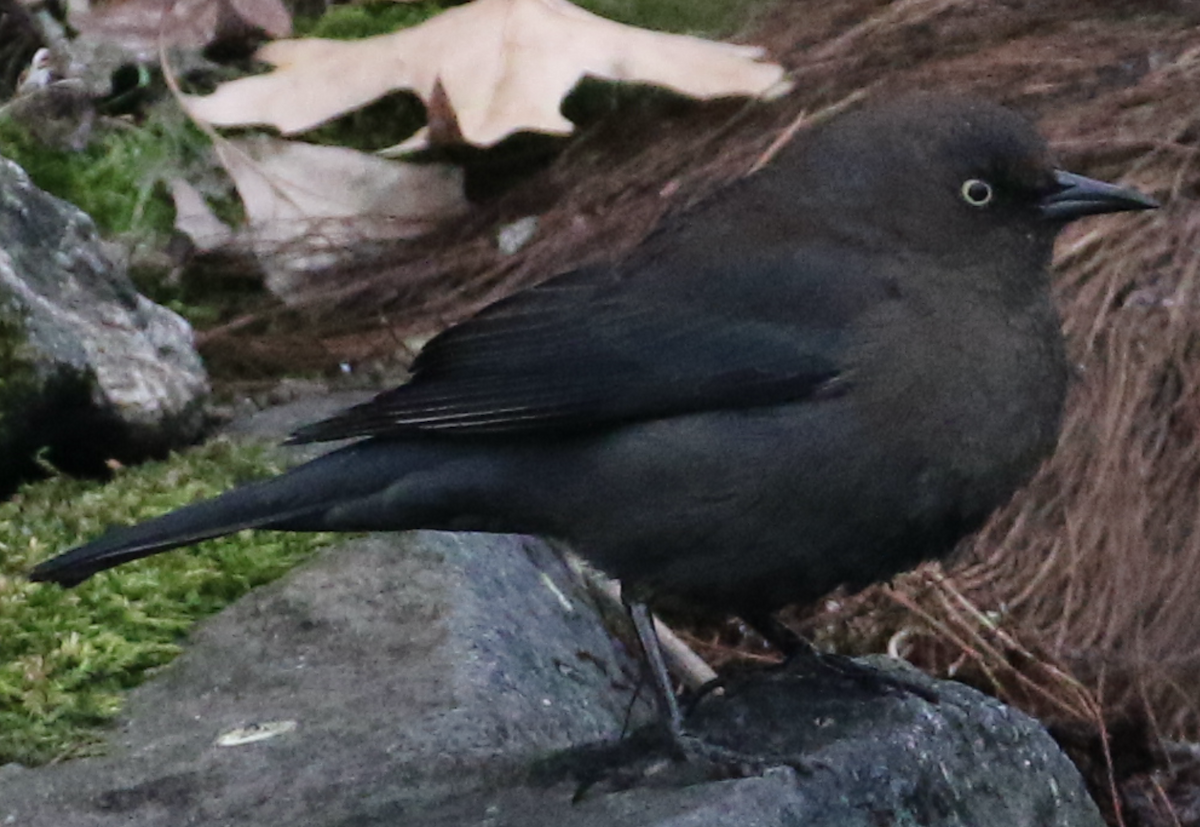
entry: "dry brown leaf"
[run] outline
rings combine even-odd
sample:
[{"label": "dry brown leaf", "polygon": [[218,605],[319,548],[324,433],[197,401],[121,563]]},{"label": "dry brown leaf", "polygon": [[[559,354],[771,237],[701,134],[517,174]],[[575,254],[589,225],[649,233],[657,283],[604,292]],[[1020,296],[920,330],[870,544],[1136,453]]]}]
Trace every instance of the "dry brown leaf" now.
[{"label": "dry brown leaf", "polygon": [[427,125],[422,130],[427,136],[428,143],[433,146],[464,143],[462,132],[455,112],[443,85],[440,81],[436,81],[429,99],[426,104]]},{"label": "dry brown leaf", "polygon": [[770,96],[787,90],[780,65],[760,61],[761,49],[639,29],[597,17],[563,0],[477,0],[448,10],[421,25],[395,33],[357,41],[302,39],[273,42],[259,51],[258,59],[276,66],[275,72],[225,83],[209,96],[185,98],[188,111],[196,118],[220,126],[259,124],[275,126],[284,134],[297,134],[358,108],[394,90],[409,88],[429,103],[439,82],[466,141],[486,147],[519,130],[567,134],[573,127],[558,111],[562,100],[583,76],[656,84],[693,97],[710,98],[740,95]]}]

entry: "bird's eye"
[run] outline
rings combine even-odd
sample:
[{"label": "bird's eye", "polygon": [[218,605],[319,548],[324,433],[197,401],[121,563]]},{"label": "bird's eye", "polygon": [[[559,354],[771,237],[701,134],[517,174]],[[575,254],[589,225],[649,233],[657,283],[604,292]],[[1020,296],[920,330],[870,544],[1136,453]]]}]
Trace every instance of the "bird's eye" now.
[{"label": "bird's eye", "polygon": [[970,205],[974,207],[985,207],[991,203],[994,197],[994,190],[988,182],[980,179],[968,179],[962,184],[960,192],[963,199]]}]

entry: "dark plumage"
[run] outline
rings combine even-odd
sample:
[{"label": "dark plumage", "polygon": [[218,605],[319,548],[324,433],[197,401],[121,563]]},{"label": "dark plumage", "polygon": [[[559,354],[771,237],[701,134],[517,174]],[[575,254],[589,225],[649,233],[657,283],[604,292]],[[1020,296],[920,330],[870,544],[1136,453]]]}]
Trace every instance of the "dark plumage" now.
[{"label": "dark plumage", "polygon": [[431,341],[416,361],[412,382],[295,435],[296,442],[358,437],[362,440],[284,474],[98,539],[36,567],[31,577],[71,585],[121,562],[249,527],[307,530],[398,530],[424,528],[535,533],[563,539],[593,563],[646,595],[665,593],[760,621],[785,603],[811,600],[839,585],[862,586],[948,552],[1026,481],[1056,443],[1068,372],[1047,273],[1054,237],[1066,222],[1084,215],[1156,206],[1142,195],[1056,170],[1034,128],[1009,110],[971,99],[918,95],[844,115],[802,134],[764,170],[727,189],[718,199],[662,229],[623,261],[568,273],[496,304]]}]

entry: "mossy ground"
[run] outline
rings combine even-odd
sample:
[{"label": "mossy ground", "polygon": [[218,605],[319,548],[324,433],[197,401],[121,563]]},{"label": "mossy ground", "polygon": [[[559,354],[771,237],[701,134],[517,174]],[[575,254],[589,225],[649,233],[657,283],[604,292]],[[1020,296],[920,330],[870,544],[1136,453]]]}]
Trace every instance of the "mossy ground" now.
[{"label": "mossy ground", "polygon": [[202,162],[208,151],[207,137],[180,117],[155,118],[140,126],[100,128],[87,148],[79,152],[51,148],[40,143],[16,123],[0,118],[0,153],[20,165],[38,187],[75,205],[90,215],[105,235],[126,234],[167,237],[173,229],[174,211],[162,181]]},{"label": "mossy ground", "polygon": [[329,536],[270,532],[244,533],[128,565],[101,574],[73,590],[29,582],[23,575],[37,562],[102,533],[106,526],[140,521],[254,478],[282,471],[278,455],[269,449],[220,440],[162,461],[119,471],[111,482],[102,484],[59,477],[27,486],[0,507],[0,765],[10,761],[33,764],[89,752],[99,743],[100,728],[120,710],[123,692],[172,659],[193,622],[222,608],[254,587],[277,578],[329,540]]}]

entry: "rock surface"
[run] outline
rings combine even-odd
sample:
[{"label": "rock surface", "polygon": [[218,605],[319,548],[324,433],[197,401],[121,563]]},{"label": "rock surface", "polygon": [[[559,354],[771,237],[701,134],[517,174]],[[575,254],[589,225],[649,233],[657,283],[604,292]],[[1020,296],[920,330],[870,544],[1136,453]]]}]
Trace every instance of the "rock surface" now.
[{"label": "rock surface", "polygon": [[[0,377],[0,456],[22,458],[47,445],[51,448],[50,460],[70,469],[109,458],[134,459],[196,438],[203,424],[201,405],[208,392],[207,376],[193,347],[191,327],[179,316],[138,294],[129,279],[106,258],[92,221],[78,209],[37,189],[17,165],[0,157]],[[105,445],[105,457],[89,457],[92,445]],[[15,463],[9,461],[0,473],[13,473]]]},{"label": "rock surface", "polygon": [[[258,591],[199,628],[182,658],[132,695],[125,721],[113,735],[109,755],[44,768],[0,770],[0,823],[33,827],[138,827],[142,825],[480,825],[803,825],[851,827],[887,824],[1097,827],[1102,823],[1077,773],[1034,721],[965,687],[913,677],[935,689],[938,702],[859,684],[849,677],[784,670],[757,672],[731,683],[727,696],[707,698],[691,715],[688,725],[710,741],[783,766],[756,777],[710,781],[699,770],[650,755],[615,763],[600,751],[570,747],[618,739],[632,695],[631,663],[552,551],[533,539],[422,533],[358,539],[275,584]],[[612,791],[604,767],[626,767],[629,790]],[[576,804],[581,779],[602,780]]]},{"label": "rock surface", "polygon": [[[520,537],[491,538],[484,543],[457,535],[419,533],[362,539],[240,602],[196,631],[188,651],[159,678],[133,692],[126,721],[113,737],[111,755],[57,766],[0,773],[0,822],[24,825],[345,824],[371,823],[372,814],[440,804],[552,750],[620,735],[631,693],[614,643],[548,547]],[[221,747],[219,738],[248,727],[287,730],[270,739]],[[526,547],[543,560],[543,569],[532,564]]]}]

